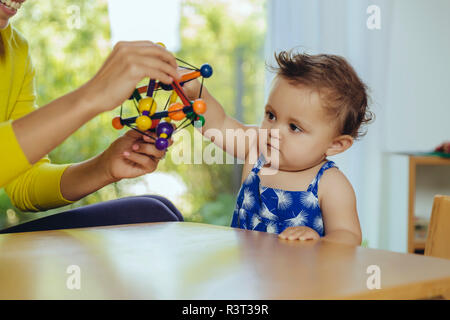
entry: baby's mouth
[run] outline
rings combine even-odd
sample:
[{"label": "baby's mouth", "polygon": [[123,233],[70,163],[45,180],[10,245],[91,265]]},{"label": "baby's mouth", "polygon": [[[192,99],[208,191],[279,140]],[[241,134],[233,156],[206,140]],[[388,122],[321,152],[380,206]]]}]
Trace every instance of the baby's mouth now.
[{"label": "baby's mouth", "polygon": [[8,8],[16,11],[22,6],[22,2],[18,2],[10,0],[0,0],[1,3]]}]

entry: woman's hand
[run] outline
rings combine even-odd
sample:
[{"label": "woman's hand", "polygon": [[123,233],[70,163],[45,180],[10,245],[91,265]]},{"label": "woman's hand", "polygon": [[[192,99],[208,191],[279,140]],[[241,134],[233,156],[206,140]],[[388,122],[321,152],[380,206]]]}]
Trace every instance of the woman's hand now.
[{"label": "woman's hand", "polygon": [[[118,181],[125,178],[134,178],[155,171],[160,160],[165,156],[167,150],[161,151],[155,147],[154,140],[133,130],[130,130],[111,144],[111,146],[100,155],[100,165],[108,177],[110,177],[111,181]],[[170,144],[173,142],[169,139]]]},{"label": "woman's hand", "polygon": [[290,227],[285,229],[279,236],[280,239],[291,240],[315,240],[320,239],[320,235],[314,230],[311,228],[304,226],[299,226],[295,227]]},{"label": "woman's hand", "polygon": [[161,46],[148,41],[136,41],[134,42],[120,42],[116,44],[113,50],[101,68],[92,79],[79,89],[85,97],[85,99],[92,107],[91,111],[96,114],[113,109],[121,104],[130,97],[138,82],[147,77],[161,81],[167,84],[171,84],[174,79],[178,79],[177,65],[175,57],[171,53]]},{"label": "woman's hand", "polygon": [[[155,171],[159,162],[164,156],[167,151],[161,151],[156,148],[152,139],[133,130],[130,130],[121,137],[114,141],[107,150],[95,157],[86,161],[69,166],[64,172],[61,179],[61,192],[64,198],[71,201],[76,201],[110,184],[125,178],[134,178]],[[169,139],[169,146],[173,141]]]}]

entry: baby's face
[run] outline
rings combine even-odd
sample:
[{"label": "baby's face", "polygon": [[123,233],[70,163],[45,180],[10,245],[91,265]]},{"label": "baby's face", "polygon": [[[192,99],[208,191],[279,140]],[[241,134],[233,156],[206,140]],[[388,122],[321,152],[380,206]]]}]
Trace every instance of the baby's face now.
[{"label": "baby's face", "polygon": [[[306,169],[314,166],[320,163],[326,156],[327,149],[331,146],[333,140],[337,135],[335,121],[326,115],[325,111],[321,104],[319,93],[303,86],[290,84],[287,80],[277,75],[274,81],[272,87],[265,110],[265,117],[260,128],[269,130],[274,129],[278,129],[278,136],[276,133],[269,135],[268,155],[271,157],[279,153],[279,169],[285,171],[297,171]],[[271,140],[278,140],[278,151],[273,149],[273,144],[269,144]]]}]

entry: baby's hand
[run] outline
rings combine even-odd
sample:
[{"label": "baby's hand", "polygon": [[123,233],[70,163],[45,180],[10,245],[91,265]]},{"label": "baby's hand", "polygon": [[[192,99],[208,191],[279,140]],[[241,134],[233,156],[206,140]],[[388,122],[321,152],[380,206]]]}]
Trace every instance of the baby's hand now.
[{"label": "baby's hand", "polygon": [[[199,80],[198,79],[194,79],[183,84],[183,90],[184,92],[190,100],[194,100],[199,97],[199,95],[201,84]],[[178,68],[178,73],[182,75],[183,75],[192,71],[186,69]]]},{"label": "baby's hand", "polygon": [[284,230],[279,236],[280,239],[291,240],[315,240],[320,239],[320,235],[314,230],[311,228],[304,226],[299,226],[295,227],[290,227]]}]

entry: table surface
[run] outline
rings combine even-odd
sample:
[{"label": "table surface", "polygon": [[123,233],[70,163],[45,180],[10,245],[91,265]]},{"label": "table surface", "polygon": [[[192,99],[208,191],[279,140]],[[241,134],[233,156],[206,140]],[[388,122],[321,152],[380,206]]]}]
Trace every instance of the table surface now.
[{"label": "table surface", "polygon": [[[94,228],[61,230],[0,235],[0,299],[227,299],[404,299],[429,298],[441,295],[447,297],[450,290],[450,260],[350,246],[327,241],[304,242],[281,240],[272,234],[187,222],[169,222],[165,223],[139,224]],[[367,280],[372,274],[366,271],[371,264],[380,267],[381,289],[367,289]],[[76,274],[69,270],[73,264],[79,267],[80,289],[69,289],[67,285]]]}]

